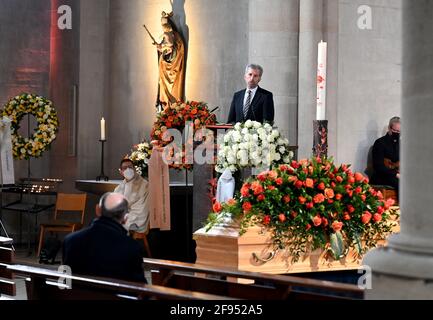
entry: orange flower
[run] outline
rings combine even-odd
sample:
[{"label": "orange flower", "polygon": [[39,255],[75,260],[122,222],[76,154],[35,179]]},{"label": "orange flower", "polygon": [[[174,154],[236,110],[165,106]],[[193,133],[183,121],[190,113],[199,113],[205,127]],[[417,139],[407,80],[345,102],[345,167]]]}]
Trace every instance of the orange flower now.
[{"label": "orange flower", "polygon": [[334,193],[333,189],[327,188],[325,190],[325,194],[326,198],[330,199],[334,198]]},{"label": "orange flower", "polygon": [[343,222],[335,221],[334,221],[331,226],[334,231],[337,232],[341,230],[343,226]]},{"label": "orange flower", "polygon": [[320,183],[319,184],[317,187],[319,190],[324,190],[325,188],[325,184],[322,182]]},{"label": "orange flower", "polygon": [[313,199],[314,203],[321,203],[325,201],[325,196],[321,193],[319,193],[315,195]]},{"label": "orange flower", "polygon": [[289,203],[291,199],[290,196],[291,195],[286,195],[283,197],[283,201],[286,203]]},{"label": "orange flower", "polygon": [[286,217],[285,214],[281,213],[278,217],[281,222],[282,222],[286,221]]},{"label": "orange flower", "polygon": [[213,205],[213,210],[216,214],[217,213],[221,212],[222,208],[222,206],[217,200]]},{"label": "orange flower", "polygon": [[337,200],[341,200],[342,196],[342,195],[338,193],[338,194],[335,195],[335,199]]},{"label": "orange flower", "polygon": [[373,215],[373,220],[376,222],[378,222],[382,220],[382,215],[377,213]]},{"label": "orange flower", "polygon": [[247,213],[251,211],[252,207],[251,203],[249,202],[245,202],[242,206],[243,209],[245,213]]},{"label": "orange flower", "polygon": [[283,183],[283,179],[280,177],[276,179],[275,182],[277,185],[282,185]]},{"label": "orange flower", "polygon": [[298,200],[300,203],[300,204],[304,204],[306,202],[306,198],[301,196],[300,197],[299,195]]},{"label": "orange flower", "polygon": [[278,177],[278,173],[276,171],[272,170],[268,172],[268,177],[272,180],[274,180]]},{"label": "orange flower", "polygon": [[354,176],[355,180],[358,182],[362,182],[364,179],[364,177],[361,173],[357,172],[356,172]]},{"label": "orange flower", "polygon": [[270,221],[271,221],[271,217],[269,215],[265,215],[267,216],[264,216],[263,220],[263,224],[265,225],[269,225]]},{"label": "orange flower", "polygon": [[198,110],[196,109],[192,109],[191,112],[191,114],[195,115],[196,113],[197,115]]},{"label": "orange flower", "polygon": [[249,194],[249,190],[250,186],[248,184],[244,184],[241,189],[240,191],[242,196],[243,197],[247,197],[251,194]]},{"label": "orange flower", "polygon": [[314,183],[313,179],[309,178],[307,178],[305,182],[305,186],[309,188],[313,188],[314,187]]},{"label": "orange flower", "polygon": [[251,185],[251,189],[253,190],[254,194],[255,195],[259,195],[259,194],[264,192],[264,190],[262,186],[259,181],[253,181]]},{"label": "orange flower", "polygon": [[324,227],[328,226],[328,220],[326,218],[322,217],[322,224]]},{"label": "orange flower", "polygon": [[322,218],[318,215],[316,215],[312,220],[315,227],[316,225],[316,227],[321,225],[322,221]]},{"label": "orange flower", "polygon": [[362,223],[364,224],[368,224],[370,221],[372,217],[371,213],[367,211],[365,211],[361,218]]},{"label": "orange flower", "polygon": [[231,206],[236,205],[237,201],[234,199],[229,199],[227,202],[227,204]]}]

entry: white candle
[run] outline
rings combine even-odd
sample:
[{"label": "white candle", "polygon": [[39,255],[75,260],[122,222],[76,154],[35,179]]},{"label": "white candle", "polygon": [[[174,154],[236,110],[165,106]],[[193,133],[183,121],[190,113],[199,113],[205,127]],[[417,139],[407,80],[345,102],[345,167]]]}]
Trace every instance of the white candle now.
[{"label": "white candle", "polygon": [[327,43],[322,41],[318,45],[318,58],[317,81],[317,103],[316,116],[316,120],[325,120],[326,116],[326,84],[327,80],[326,76],[327,70]]},{"label": "white candle", "polygon": [[105,127],[105,120],[106,119],[102,118],[100,123],[101,129],[101,140],[105,141],[106,140]]}]

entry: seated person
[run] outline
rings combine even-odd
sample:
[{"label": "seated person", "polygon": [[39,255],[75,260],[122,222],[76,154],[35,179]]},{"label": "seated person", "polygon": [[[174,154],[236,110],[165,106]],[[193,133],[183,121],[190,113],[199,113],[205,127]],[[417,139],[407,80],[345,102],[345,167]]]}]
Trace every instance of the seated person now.
[{"label": "seated person", "polygon": [[373,158],[373,166],[374,172],[371,181],[372,184],[381,185],[388,185],[398,190],[400,173],[399,168],[399,153],[400,131],[400,117],[392,117],[389,122],[388,131],[386,135],[376,140],[373,146],[372,154]]},{"label": "seated person", "polygon": [[136,173],[133,162],[130,159],[126,158],[121,161],[119,172],[125,178],[118,187],[115,188],[114,192],[119,193],[125,196],[129,204],[129,208],[128,219],[124,226],[130,233],[136,232],[145,233],[149,232],[149,218],[150,214],[148,196],[149,193],[147,180],[146,180]]},{"label": "seated person", "polygon": [[128,203],[125,197],[116,193],[106,193],[101,198],[96,211],[97,220],[96,218],[90,226],[77,232],[69,234],[65,239],[63,245],[63,264],[71,267],[72,273],[80,275],[89,275],[113,278],[130,281],[137,281],[146,283],[142,266],[142,258],[139,245],[134,240],[127,236],[127,232],[122,225],[125,221],[128,210]]}]

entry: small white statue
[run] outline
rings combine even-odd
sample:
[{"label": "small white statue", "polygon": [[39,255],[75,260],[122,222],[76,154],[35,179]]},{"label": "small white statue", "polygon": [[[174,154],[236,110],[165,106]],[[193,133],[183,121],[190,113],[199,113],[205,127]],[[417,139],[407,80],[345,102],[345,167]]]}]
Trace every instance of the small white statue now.
[{"label": "small white statue", "polygon": [[231,199],[233,199],[235,187],[235,181],[230,170],[229,169],[225,169],[225,170],[218,180],[216,196],[216,201],[220,202],[218,203],[223,203]]}]

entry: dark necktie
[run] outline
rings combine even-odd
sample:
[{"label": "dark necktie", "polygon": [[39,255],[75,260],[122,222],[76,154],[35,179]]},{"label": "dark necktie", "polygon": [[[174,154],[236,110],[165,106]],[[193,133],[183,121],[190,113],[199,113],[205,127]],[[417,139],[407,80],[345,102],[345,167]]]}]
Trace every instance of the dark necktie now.
[{"label": "dark necktie", "polygon": [[243,110],[244,115],[244,119],[248,118],[247,117],[248,112],[250,107],[251,101],[251,90],[248,90],[247,93],[248,94],[247,97]]}]

